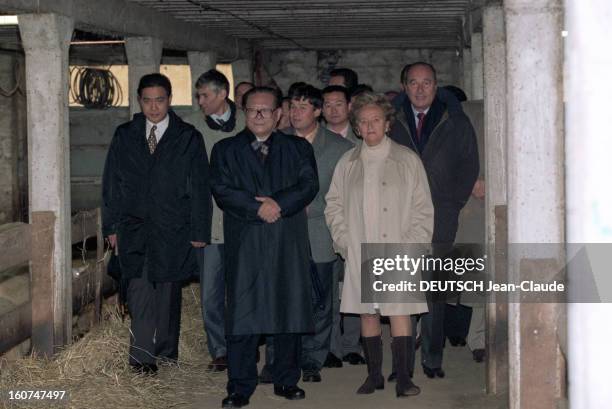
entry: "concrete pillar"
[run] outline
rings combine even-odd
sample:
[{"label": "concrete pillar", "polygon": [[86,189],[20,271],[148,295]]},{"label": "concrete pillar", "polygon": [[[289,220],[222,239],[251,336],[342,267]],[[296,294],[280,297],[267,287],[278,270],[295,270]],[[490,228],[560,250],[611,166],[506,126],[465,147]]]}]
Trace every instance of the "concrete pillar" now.
[{"label": "concrete pillar", "polygon": [[[562,73],[563,53],[561,32],[563,16],[561,0],[505,0],[507,77],[508,229],[508,275],[511,282],[552,277],[562,268],[564,260],[563,249],[559,246],[544,248],[543,243],[564,243],[564,185]],[[559,327],[558,319],[564,304],[520,303],[517,295],[509,300],[509,365],[510,409],[526,408],[533,409],[557,407],[564,383],[558,338],[565,328]],[[518,247],[517,243],[531,244]]]},{"label": "concrete pillar", "polygon": [[[215,68],[217,63],[217,56],[215,52],[205,52],[189,51],[187,55],[190,68],[192,88],[192,95],[195,95],[195,84],[200,75],[211,69]],[[199,108],[196,97],[192,97],[192,105],[194,110],[199,110]]]},{"label": "concrete pillar", "polygon": [[141,111],[137,99],[137,88],[140,78],[144,75],[155,72],[159,72],[162,52],[162,41],[152,37],[127,37],[125,43],[125,47],[128,63],[129,102],[130,108],[130,119],[133,114]]},{"label": "concrete pillar", "polygon": [[462,88],[467,96],[468,100],[472,100],[472,56],[470,48],[464,48],[462,55],[462,69],[463,73],[462,84]]},{"label": "concrete pillar", "polygon": [[[48,214],[52,224],[50,262],[43,269],[51,288],[46,289],[53,305],[44,305],[47,311],[52,310],[52,325],[43,337],[51,335],[51,344],[44,353],[52,352],[52,348],[67,344],[71,341],[72,309],[70,168],[70,154],[68,110],[68,52],[74,24],[72,19],[54,14],[30,14],[19,16],[19,26],[26,59],[27,115],[30,213],[33,221],[38,214]],[[48,320],[38,323],[34,315],[37,308],[34,304],[42,300],[33,298],[33,336],[37,325],[50,326]],[[33,277],[39,273],[32,269],[33,280],[41,277]]]},{"label": "concrete pillar", "polygon": [[[501,222],[507,224],[507,218],[498,216],[506,213],[507,204],[506,177],[506,165],[507,159],[506,142],[506,39],[503,7],[499,4],[485,7],[483,13],[483,66],[485,138],[485,159],[484,163],[486,179],[485,212],[485,234],[486,246],[489,250],[489,272],[502,281],[506,279],[505,259],[497,255],[505,253],[505,249],[497,247],[507,243],[506,237],[496,237],[496,232],[500,229],[507,232],[507,225],[500,226]],[[506,393],[508,388],[507,313],[507,304],[496,300],[494,294],[490,294],[487,307],[487,347],[488,351],[487,380],[487,393],[498,394]],[[494,268],[501,262],[499,272]]]},{"label": "concrete pillar", "polygon": [[472,82],[472,93],[471,98],[476,100],[483,99],[484,94],[483,87],[484,89],[483,78],[483,33],[472,33],[471,38],[471,52],[472,62],[471,66]]},{"label": "concrete pillar", "polygon": [[[566,83],[566,151],[567,227],[568,243],[612,243],[612,218],[609,213],[612,208],[612,193],[608,187],[612,164],[609,154],[612,150],[609,121],[609,97],[612,91],[608,78],[612,68],[612,50],[609,45],[612,41],[612,26],[609,21],[612,14],[612,3],[608,0],[592,0],[588,6],[572,1],[565,1],[565,19],[567,34],[565,51]],[[612,400],[612,389],[607,381],[612,363],[612,354],[607,352],[612,334],[612,327],[608,324],[612,313],[612,304],[576,303],[568,305],[569,381],[570,408],[585,409],[609,405]],[[580,271],[574,271],[570,266],[569,277],[581,280]],[[609,268],[606,260],[604,275],[608,276]]]},{"label": "concrete pillar", "polygon": [[240,82],[244,81],[253,82],[253,65],[251,59],[243,59],[232,62],[232,67],[234,82],[234,84],[238,84]]}]

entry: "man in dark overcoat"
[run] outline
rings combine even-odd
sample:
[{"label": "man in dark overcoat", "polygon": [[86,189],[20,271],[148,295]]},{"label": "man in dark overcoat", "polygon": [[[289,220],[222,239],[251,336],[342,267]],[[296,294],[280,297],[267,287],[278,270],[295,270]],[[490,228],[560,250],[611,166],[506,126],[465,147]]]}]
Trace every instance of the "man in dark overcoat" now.
[{"label": "man in dark overcoat", "polygon": [[256,352],[260,334],[274,334],[275,357],[272,370],[275,394],[291,400],[304,398],[304,391],[296,386],[300,376],[299,360],[301,349],[301,334],[314,331],[311,300],[311,274],[309,268],[308,224],[305,208],[315,197],[319,189],[316,164],[313,149],[306,140],[274,131],[281,114],[280,96],[276,90],[265,87],[255,87],[244,95],[244,108],[246,116],[246,129],[235,136],[220,141],[214,146],[211,156],[211,184],[215,200],[224,213],[225,261],[227,296],[226,332],[228,359],[228,395],[222,402],[223,407],[241,407],[247,405],[257,383]]},{"label": "man in dark overcoat", "polygon": [[[460,212],[469,198],[479,173],[478,148],[474,129],[469,119],[463,111],[456,97],[448,90],[438,90],[436,72],[433,66],[425,62],[417,62],[405,66],[400,74],[404,92],[394,99],[393,103],[397,116],[389,134],[391,139],[412,149],[421,159],[428,177],[434,208],[434,227],[432,243],[434,257],[444,257],[452,250],[457,230]],[[429,301],[429,312],[422,317],[422,338],[421,361],[424,373],[430,378],[442,378],[446,375],[442,368],[444,337],[444,317],[445,305],[444,294],[437,293],[441,297]],[[438,278],[440,273],[425,271],[425,279]],[[409,367],[414,367],[414,353],[410,353]],[[413,316],[413,327],[417,323]]]},{"label": "man in dark overcoat", "polygon": [[184,122],[169,108],[171,101],[171,85],[169,80],[161,74],[150,74],[141,77],[138,88],[138,99],[142,113],[135,114],[132,120],[119,126],[112,140],[106,160],[103,178],[103,233],[113,248],[117,247],[122,279],[128,281],[127,302],[131,319],[131,330],[129,362],[136,371],[151,374],[157,371],[156,358],[175,362],[178,357],[182,284],[197,268],[194,247],[202,247],[210,242],[212,205],[210,189],[208,160],[202,136],[193,126]]}]

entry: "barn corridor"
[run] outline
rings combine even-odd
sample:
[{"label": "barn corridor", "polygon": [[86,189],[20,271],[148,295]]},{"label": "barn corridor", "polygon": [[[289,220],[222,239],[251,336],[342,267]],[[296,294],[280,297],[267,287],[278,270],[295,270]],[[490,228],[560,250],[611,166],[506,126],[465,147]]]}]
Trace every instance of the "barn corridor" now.
[{"label": "barn corridor", "polygon": [[[395,383],[369,396],[354,393],[366,376],[366,365],[321,369],[322,383],[299,381],[307,399],[291,401],[277,397],[271,385],[258,385],[248,408],[328,409],[606,409],[612,406],[609,372],[612,356],[606,352],[612,333],[612,284],[608,258],[612,253],[612,192],[601,187],[610,185],[612,138],[608,137],[612,70],[612,2],[610,0],[0,0],[0,407],[33,407],[41,403],[8,399],[16,390],[68,390],[70,408],[219,408],[226,395],[227,371],[212,373],[201,311],[199,275],[215,278],[205,299],[217,301],[217,321],[206,328],[219,333],[216,358],[226,363],[225,310],[227,304],[238,310],[248,331],[283,321],[270,318],[269,310],[289,316],[291,345],[311,317],[309,302],[326,312],[324,332],[339,345],[340,331],[331,330],[326,318],[351,319],[337,311],[345,272],[361,275],[371,260],[359,260],[364,242],[392,244],[386,233],[397,228],[397,239],[412,244],[415,239],[402,230],[412,218],[387,213],[412,211],[407,198],[419,204],[424,246],[453,260],[471,258],[483,261],[483,283],[505,286],[473,295],[467,288],[458,302],[471,314],[445,322],[443,304],[426,329],[440,340],[455,330],[468,346],[452,347],[447,341],[440,364],[433,364],[428,370],[445,370],[447,376],[433,380],[424,375],[418,350],[414,381],[423,391],[406,399],[395,399]],[[190,282],[184,289],[179,366],[161,362],[156,377],[139,376],[138,373],[157,370],[156,362],[129,362],[130,320],[123,320],[116,308],[122,288],[126,298],[130,283],[143,285],[134,292],[156,294],[135,309],[148,312],[161,304],[176,341],[178,283]],[[341,211],[328,210],[327,195],[336,166],[348,150],[371,147],[363,134],[374,134],[386,143],[384,161],[397,154],[419,171],[399,172],[390,179],[375,173],[346,179],[355,183],[355,192],[337,188],[335,202],[352,203]],[[296,155],[281,163],[307,167],[298,172],[300,191],[265,185],[270,197],[262,198],[250,165],[267,167],[270,134],[296,135],[280,141],[303,145],[312,162]],[[157,150],[171,145],[162,139],[171,119],[194,143],[174,152],[190,152],[193,163],[172,155],[154,178]],[[237,134],[254,136],[235,166],[228,165],[229,148],[211,160],[213,147]],[[364,356],[365,325],[356,317],[351,345],[338,347],[337,360],[352,354]],[[224,226],[223,211],[261,235],[241,254],[244,231]],[[330,160],[315,146],[319,130],[345,148]],[[350,221],[334,223],[353,203],[348,193],[362,192],[363,212]],[[278,204],[288,193],[313,194],[294,214]],[[114,135],[140,134],[138,164]],[[390,325],[383,325],[383,375],[391,371]],[[358,310],[363,287],[346,285],[345,307]],[[248,88],[271,99],[262,107],[248,107],[241,97]],[[112,248],[131,232],[141,241],[112,259]],[[294,224],[275,237],[276,228],[296,215],[304,216],[308,228],[296,229]],[[266,281],[260,273],[275,250],[287,268],[267,269]],[[412,347],[411,329],[400,327],[398,353]],[[256,287],[258,299],[229,303],[230,295],[247,293]],[[109,266],[136,274],[121,282],[107,274]],[[161,261],[149,269],[155,231]],[[359,118],[356,107],[375,108],[378,118]],[[239,276],[255,283],[244,292],[236,290]],[[323,360],[299,369],[315,377]],[[364,234],[344,247],[349,227]],[[299,128],[301,108],[311,114],[309,126]],[[252,132],[263,120],[269,132],[263,137]],[[245,268],[229,277],[224,270],[235,263]],[[158,283],[162,283],[167,303],[158,300]],[[374,222],[364,216],[369,211],[386,219]],[[225,164],[244,179],[218,170]],[[225,258],[223,245],[239,242]],[[146,230],[157,216],[161,230]],[[138,327],[145,334],[153,327],[150,320]],[[261,331],[234,332],[254,339]],[[223,183],[253,184],[225,190]],[[283,282],[282,290],[257,284]],[[533,283],[561,290],[532,290]],[[276,175],[261,176],[266,183],[277,183]],[[146,342],[157,344],[157,326]],[[368,152],[349,159],[369,162]],[[415,311],[390,314],[404,320]],[[464,276],[453,265],[446,273]],[[144,88],[161,94],[143,97]]]}]

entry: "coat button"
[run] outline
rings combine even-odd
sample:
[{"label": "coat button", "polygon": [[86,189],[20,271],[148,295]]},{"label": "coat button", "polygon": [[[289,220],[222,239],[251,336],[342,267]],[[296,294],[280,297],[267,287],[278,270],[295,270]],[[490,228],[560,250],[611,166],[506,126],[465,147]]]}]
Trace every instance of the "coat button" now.
[{"label": "coat button", "polygon": [[383,186],[386,186],[386,182],[384,180],[382,183]]},{"label": "coat button", "polygon": [[387,235],[383,233],[382,236],[384,238],[388,237],[387,236]]},{"label": "coat button", "polygon": [[387,208],[386,207],[382,209],[384,210],[382,211],[387,212]]}]

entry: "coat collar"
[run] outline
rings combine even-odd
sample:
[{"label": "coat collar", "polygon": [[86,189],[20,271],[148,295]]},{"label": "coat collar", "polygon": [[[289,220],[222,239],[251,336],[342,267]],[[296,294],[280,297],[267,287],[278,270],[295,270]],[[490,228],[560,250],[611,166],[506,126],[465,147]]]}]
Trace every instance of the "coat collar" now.
[{"label": "coat collar", "polygon": [[[177,135],[181,130],[182,121],[174,111],[171,108],[168,112],[169,122],[168,127],[163,137],[160,142],[160,145],[166,137],[172,137]],[[137,113],[133,115],[132,126],[135,132],[133,134],[134,136],[139,138],[141,137],[146,139],[146,119],[143,113]]]},{"label": "coat collar", "polygon": [[[391,148],[388,157],[388,159],[398,162],[402,160],[403,156],[400,153],[401,149],[400,145],[391,139],[390,139],[388,135],[386,136],[391,144]],[[359,159],[361,154],[362,147],[365,142],[363,142],[355,146],[351,155],[350,156],[349,161],[355,161]]]},{"label": "coat collar", "polygon": [[[317,132],[313,141],[312,146],[314,151],[317,156],[321,154],[324,150],[327,143],[327,132],[331,132],[326,127],[319,123]],[[290,135],[297,136],[296,130],[292,127],[288,127],[280,132]]]},{"label": "coat collar", "polygon": [[312,144],[313,149],[315,153],[317,156],[323,152],[325,148],[325,146],[327,142],[327,129],[323,126],[320,123],[314,140]]}]

